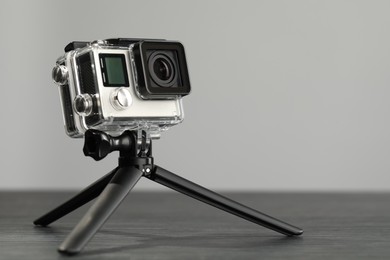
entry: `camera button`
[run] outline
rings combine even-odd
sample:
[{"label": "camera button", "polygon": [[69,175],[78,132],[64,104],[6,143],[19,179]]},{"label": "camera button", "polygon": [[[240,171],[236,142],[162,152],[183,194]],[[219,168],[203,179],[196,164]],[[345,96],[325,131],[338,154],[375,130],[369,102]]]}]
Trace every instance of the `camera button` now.
[{"label": "camera button", "polygon": [[92,112],[93,104],[93,100],[90,94],[80,94],[75,97],[73,105],[74,109],[78,115],[83,116],[87,116],[91,114]]},{"label": "camera button", "polygon": [[68,83],[68,71],[66,67],[62,65],[57,64],[53,69],[52,72],[52,78],[56,84],[57,84],[60,86],[64,85]]},{"label": "camera button", "polygon": [[111,97],[111,102],[113,106],[117,109],[122,110],[127,108],[131,106],[132,102],[132,98],[130,93],[128,89],[123,87],[114,91],[112,96]]}]

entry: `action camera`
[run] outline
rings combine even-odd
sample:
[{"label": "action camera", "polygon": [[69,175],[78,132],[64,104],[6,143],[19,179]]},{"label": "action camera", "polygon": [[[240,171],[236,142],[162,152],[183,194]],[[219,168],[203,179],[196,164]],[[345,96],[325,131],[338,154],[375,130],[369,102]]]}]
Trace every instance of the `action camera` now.
[{"label": "action camera", "polygon": [[52,73],[53,79],[59,86],[61,100],[66,133],[71,137],[83,137],[85,132],[89,129],[99,130],[109,134],[117,135],[127,130],[146,130],[152,138],[158,138],[160,133],[181,122],[184,117],[182,102],[182,98],[190,93],[190,83],[184,47],[180,42],[163,40],[145,39],[128,39],[120,38],[87,42],[72,42],[65,47],[65,54],[58,59]]}]

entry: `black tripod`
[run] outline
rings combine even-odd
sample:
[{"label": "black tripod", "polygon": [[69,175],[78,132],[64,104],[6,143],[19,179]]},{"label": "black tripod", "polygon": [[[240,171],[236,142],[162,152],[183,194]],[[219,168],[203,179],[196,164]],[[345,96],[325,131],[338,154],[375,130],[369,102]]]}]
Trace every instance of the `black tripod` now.
[{"label": "black tripod", "polygon": [[119,166],[112,171],[83,190],[78,194],[66,202],[34,221],[34,225],[46,226],[62,217],[97,197],[95,202],[57,250],[62,253],[69,254],[75,254],[81,251],[88,242],[115,210],[142,176],[206,203],[260,225],[289,236],[297,236],[302,234],[303,230],[293,226],[245,206],[211,191],[153,164],[151,142],[145,132],[128,131],[117,137],[113,137],[102,132],[94,130],[88,130],[85,134],[84,154],[100,161],[111,151],[120,151]]}]

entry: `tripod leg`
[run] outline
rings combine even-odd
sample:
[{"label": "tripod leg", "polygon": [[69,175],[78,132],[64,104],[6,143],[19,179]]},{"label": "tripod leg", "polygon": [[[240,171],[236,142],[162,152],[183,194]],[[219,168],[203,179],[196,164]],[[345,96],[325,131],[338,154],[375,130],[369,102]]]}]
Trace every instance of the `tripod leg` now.
[{"label": "tripod leg", "polygon": [[81,251],[88,242],[115,210],[130,191],[142,176],[143,172],[132,166],[130,167],[121,167],[119,168],[110,182],[102,192],[95,202],[63,242],[58,249],[59,252],[69,254],[75,254]]},{"label": "tripod leg", "polygon": [[87,187],[75,196],[59,206],[37,219],[33,222],[35,225],[46,226],[71,212],[87,203],[97,197],[107,185],[110,181],[116,172],[117,168],[115,169],[98,180]]},{"label": "tripod leg", "polygon": [[152,174],[146,177],[156,182],[194,198],[218,208],[265,227],[289,236],[297,236],[302,234],[304,230],[286,223],[267,215],[243,205],[218,194],[187,180],[164,169],[156,165],[152,173]]}]

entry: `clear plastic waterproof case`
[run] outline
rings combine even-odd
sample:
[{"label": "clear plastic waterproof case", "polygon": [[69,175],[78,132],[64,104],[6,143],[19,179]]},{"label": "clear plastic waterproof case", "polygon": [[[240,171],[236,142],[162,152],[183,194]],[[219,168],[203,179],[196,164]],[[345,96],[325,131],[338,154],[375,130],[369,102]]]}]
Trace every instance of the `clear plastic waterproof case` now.
[{"label": "clear plastic waterproof case", "polygon": [[70,137],[82,137],[87,129],[96,129],[114,135],[120,134],[126,130],[146,130],[154,138],[158,138],[160,133],[181,122],[184,117],[181,97],[153,100],[146,100],[141,97],[138,90],[137,73],[132,47],[110,45],[103,42],[89,44],[85,47],[69,51],[57,60],[57,66],[61,67],[67,74],[67,81],[59,87],[66,132]]}]

